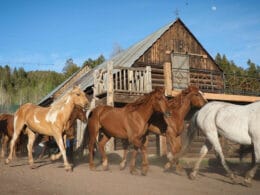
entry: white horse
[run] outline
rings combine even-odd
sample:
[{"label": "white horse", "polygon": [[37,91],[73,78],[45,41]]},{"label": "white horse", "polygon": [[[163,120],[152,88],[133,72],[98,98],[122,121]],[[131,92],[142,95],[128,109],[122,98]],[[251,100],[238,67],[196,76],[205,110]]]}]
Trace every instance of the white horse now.
[{"label": "white horse", "polygon": [[252,186],[251,181],[255,174],[260,163],[260,101],[245,105],[238,105],[222,102],[211,102],[207,104],[194,115],[192,119],[190,131],[194,131],[189,133],[192,137],[196,129],[200,129],[205,134],[206,138],[205,142],[201,149],[200,153],[200,157],[196,163],[190,175],[190,179],[195,179],[201,162],[206,155],[208,151],[213,146],[216,152],[219,156],[222,164],[228,175],[232,180],[235,184],[235,176],[226,163],[220,143],[218,136],[218,132],[221,135],[234,142],[245,145],[249,145],[253,144],[254,148],[255,156],[255,161],[253,166],[246,174],[244,182],[248,186]]}]

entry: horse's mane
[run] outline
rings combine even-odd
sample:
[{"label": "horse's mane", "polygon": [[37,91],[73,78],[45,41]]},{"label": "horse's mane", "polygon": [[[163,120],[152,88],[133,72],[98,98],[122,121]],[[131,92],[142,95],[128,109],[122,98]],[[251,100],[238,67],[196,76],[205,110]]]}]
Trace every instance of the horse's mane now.
[{"label": "horse's mane", "polygon": [[0,115],[0,120],[5,120],[9,117],[13,115],[11,114],[3,113],[1,114]]},{"label": "horse's mane", "polygon": [[70,96],[72,91],[68,91],[70,92],[65,93],[62,97],[58,99],[50,105],[50,110],[51,112],[56,110],[62,107],[66,102],[68,98],[68,96]]},{"label": "horse's mane", "polygon": [[155,91],[153,91],[148,94],[146,94],[142,96],[135,101],[131,103],[126,104],[125,108],[126,107],[131,112],[135,110],[141,106],[142,105],[148,102],[155,93],[159,93],[158,92],[156,89]]},{"label": "horse's mane", "polygon": [[180,107],[184,98],[189,94],[192,92],[197,92],[198,90],[199,89],[195,86],[189,86],[189,87],[181,91],[181,93],[180,93],[175,97],[172,99],[168,100],[169,106],[171,109],[175,109]]}]

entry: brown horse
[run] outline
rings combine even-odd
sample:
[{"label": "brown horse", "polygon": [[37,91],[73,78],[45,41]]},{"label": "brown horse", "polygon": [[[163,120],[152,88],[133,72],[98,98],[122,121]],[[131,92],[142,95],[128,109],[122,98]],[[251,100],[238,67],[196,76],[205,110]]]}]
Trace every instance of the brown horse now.
[{"label": "brown horse", "polygon": [[[184,120],[186,116],[190,110],[192,106],[199,108],[206,104],[207,100],[203,97],[203,93],[195,86],[190,86],[184,90],[177,96],[173,99],[169,100],[168,103],[171,113],[171,117],[166,117],[159,113],[155,113],[151,118],[151,123],[148,128],[148,130],[156,134],[166,136],[168,142],[169,142],[171,153],[170,162],[166,164],[165,168],[169,168],[178,159],[173,159],[172,156],[174,157],[180,151],[182,146],[181,139],[181,134],[184,129]],[[126,164],[126,160],[128,144],[127,141],[123,143],[124,150],[122,162],[120,164],[121,169],[125,168]],[[133,151],[132,156],[131,162],[131,166],[135,163],[136,155],[137,155],[136,151]],[[145,143],[143,147],[147,147],[147,143]],[[133,166],[129,168],[133,171]],[[164,126],[166,122],[166,127]],[[145,140],[148,141],[148,139]]]},{"label": "brown horse", "polygon": [[[2,146],[1,149],[1,157],[4,158],[7,147],[8,142],[12,139],[14,129],[13,126],[14,116],[11,114],[0,114],[0,136],[2,136],[1,139]],[[15,149],[14,152],[14,156],[16,156],[15,153]]]},{"label": "brown horse", "polygon": [[28,136],[29,140],[27,145],[28,151],[29,163],[32,168],[34,167],[34,163],[32,153],[32,148],[35,138],[35,133],[44,134],[44,135],[53,136],[57,143],[62,154],[64,162],[65,170],[71,170],[71,165],[68,163],[66,155],[63,141],[62,134],[74,108],[77,105],[83,108],[85,108],[89,103],[85,93],[78,87],[74,87],[73,89],[66,94],[61,98],[55,102],[49,107],[43,107],[39,106],[29,103],[22,105],[16,112],[14,116],[14,134],[11,143],[9,156],[6,160],[6,165],[12,160],[12,156],[14,148],[14,144],[22,130],[26,128],[26,132]]},{"label": "brown horse", "polygon": [[[149,118],[156,111],[164,113],[165,115],[169,115],[167,101],[166,97],[164,95],[164,89],[160,88],[156,88],[154,91],[141,97],[133,103],[130,103],[125,106],[120,108],[116,108],[109,106],[99,106],[94,109],[90,114],[88,120],[89,142],[89,165],[91,170],[95,168],[93,160],[93,150],[96,138],[101,128],[104,134],[99,144],[99,149],[101,153],[102,157],[102,164],[104,170],[108,169],[108,160],[104,148],[105,145],[110,138],[111,137],[115,137],[123,139],[127,139],[134,144],[136,151],[139,147],[143,155],[146,155],[143,150],[144,148],[142,138],[145,134],[147,130]],[[143,161],[142,172],[145,175],[147,171],[147,162]],[[147,158],[143,158],[144,160]]]}]

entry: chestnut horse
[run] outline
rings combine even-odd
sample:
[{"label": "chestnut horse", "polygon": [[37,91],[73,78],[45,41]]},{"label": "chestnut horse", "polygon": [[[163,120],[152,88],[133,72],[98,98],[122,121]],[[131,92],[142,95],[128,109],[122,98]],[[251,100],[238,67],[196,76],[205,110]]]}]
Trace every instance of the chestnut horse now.
[{"label": "chestnut horse", "polygon": [[32,148],[35,138],[35,133],[43,134],[44,135],[53,136],[57,143],[61,152],[63,157],[65,170],[71,170],[71,165],[68,163],[64,146],[64,143],[62,138],[62,134],[74,108],[77,105],[85,109],[89,102],[85,93],[77,86],[70,91],[51,105],[50,107],[43,107],[39,106],[29,103],[22,105],[16,112],[14,116],[14,134],[11,142],[9,155],[6,161],[6,165],[12,160],[12,156],[15,142],[22,130],[26,128],[26,132],[28,136],[29,140],[27,145],[28,151],[29,163],[32,168],[34,167],[34,163],[32,153]]},{"label": "chestnut horse", "polygon": [[[7,147],[8,142],[12,139],[14,129],[13,126],[14,116],[11,114],[0,114],[0,130],[1,142],[2,145],[1,150],[1,157],[4,158]],[[14,156],[16,156],[15,153],[15,149],[14,152]]]},{"label": "chestnut horse", "polygon": [[[148,130],[158,135],[166,136],[168,143],[169,141],[171,155],[168,156],[170,162],[165,165],[166,170],[175,162],[179,160],[175,158],[175,155],[179,153],[182,147],[181,136],[184,129],[184,120],[187,115],[191,109],[192,106],[199,108],[206,104],[207,100],[204,97],[202,92],[195,86],[190,86],[184,90],[178,95],[174,98],[167,101],[170,109],[171,115],[170,117],[165,117],[160,113],[156,113],[150,118],[151,123],[148,128]],[[125,142],[123,144],[124,149],[123,158],[120,164],[121,169],[125,168],[126,164],[126,160],[128,144],[129,143]],[[135,162],[137,152],[133,150],[131,162],[131,166],[136,163]],[[145,143],[143,147],[147,147],[148,143]],[[131,170],[134,170],[134,168],[130,167]],[[148,139],[145,140],[148,142]]]},{"label": "chestnut horse", "polygon": [[[89,146],[89,166],[92,171],[95,167],[93,160],[93,150],[97,135],[101,129],[104,134],[99,144],[99,149],[101,153],[102,157],[102,164],[104,170],[108,169],[108,161],[107,157],[105,153],[104,147],[107,142],[111,137],[115,137],[123,139],[127,139],[134,144],[136,151],[139,147],[143,156],[147,154],[143,150],[144,148],[142,138],[145,134],[147,130],[149,120],[152,114],[156,111],[164,113],[165,115],[169,115],[168,109],[167,100],[164,94],[164,89],[160,88],[156,88],[154,91],[141,97],[134,102],[127,104],[123,107],[119,108],[108,106],[98,106],[92,110],[89,116],[88,120]],[[147,162],[143,161],[142,168],[142,173],[146,175],[147,169]],[[145,156],[143,159],[146,160]]]}]

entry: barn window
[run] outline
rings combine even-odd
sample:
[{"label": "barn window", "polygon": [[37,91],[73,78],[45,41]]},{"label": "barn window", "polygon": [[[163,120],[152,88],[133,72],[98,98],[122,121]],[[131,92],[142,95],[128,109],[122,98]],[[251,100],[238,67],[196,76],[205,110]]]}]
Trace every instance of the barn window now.
[{"label": "barn window", "polygon": [[189,55],[186,54],[172,53],[171,57],[172,65],[173,84],[173,87],[177,89],[182,89],[187,88],[190,82],[189,65]]}]

